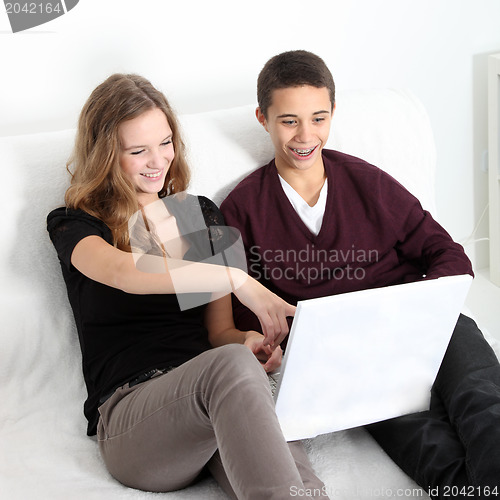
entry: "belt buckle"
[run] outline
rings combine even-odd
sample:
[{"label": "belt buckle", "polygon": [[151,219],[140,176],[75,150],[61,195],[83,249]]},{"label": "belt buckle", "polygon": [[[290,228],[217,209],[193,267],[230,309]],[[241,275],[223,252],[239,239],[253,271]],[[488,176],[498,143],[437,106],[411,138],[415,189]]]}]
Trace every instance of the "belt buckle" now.
[{"label": "belt buckle", "polygon": [[159,376],[165,373],[168,370],[157,369],[153,369],[139,376],[135,379],[129,382],[129,388],[151,379]]}]

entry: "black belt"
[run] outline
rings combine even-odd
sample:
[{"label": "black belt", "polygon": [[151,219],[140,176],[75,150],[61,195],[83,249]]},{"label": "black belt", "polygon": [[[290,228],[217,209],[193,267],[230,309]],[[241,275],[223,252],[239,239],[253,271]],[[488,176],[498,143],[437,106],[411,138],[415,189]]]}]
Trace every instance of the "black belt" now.
[{"label": "black belt", "polygon": [[129,388],[133,387],[141,383],[161,375],[171,370],[175,367],[169,367],[162,369],[153,369],[140,375],[137,377],[127,382],[121,384],[116,387],[111,392],[100,398],[99,405],[101,405],[111,397],[118,388],[123,386],[127,384]]}]

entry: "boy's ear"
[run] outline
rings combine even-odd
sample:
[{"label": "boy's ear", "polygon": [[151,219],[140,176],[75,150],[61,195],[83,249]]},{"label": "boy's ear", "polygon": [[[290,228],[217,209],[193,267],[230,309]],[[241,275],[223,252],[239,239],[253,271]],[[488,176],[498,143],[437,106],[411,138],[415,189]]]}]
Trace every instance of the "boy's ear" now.
[{"label": "boy's ear", "polygon": [[257,119],[261,125],[265,128],[266,131],[268,131],[267,125],[267,121],[265,117],[260,108],[261,107],[257,107],[255,112]]}]

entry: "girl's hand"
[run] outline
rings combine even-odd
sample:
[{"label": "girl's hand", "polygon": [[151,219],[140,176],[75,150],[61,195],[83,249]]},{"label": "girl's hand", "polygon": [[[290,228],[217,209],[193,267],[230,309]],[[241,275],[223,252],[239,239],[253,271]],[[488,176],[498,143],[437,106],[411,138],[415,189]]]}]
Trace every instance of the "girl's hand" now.
[{"label": "girl's hand", "polygon": [[264,344],[265,339],[263,335],[254,331],[250,331],[246,333],[246,337],[244,343],[254,354],[261,363],[266,372],[271,372],[277,369],[281,365],[282,355],[282,349],[278,344],[276,349]]},{"label": "girl's hand", "polygon": [[269,346],[273,349],[277,347],[286,336],[289,330],[287,320],[287,316],[294,316],[296,307],[289,304],[254,279],[245,274],[246,279],[238,281],[239,286],[235,287],[233,291],[237,298],[257,316],[261,325],[264,336],[264,346]]}]

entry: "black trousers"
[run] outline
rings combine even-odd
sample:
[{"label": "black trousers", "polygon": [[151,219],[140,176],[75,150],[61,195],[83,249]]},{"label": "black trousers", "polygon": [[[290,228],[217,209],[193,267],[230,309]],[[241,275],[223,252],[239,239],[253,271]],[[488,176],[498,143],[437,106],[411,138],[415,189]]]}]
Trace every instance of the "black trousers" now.
[{"label": "black trousers", "polygon": [[411,477],[434,498],[484,498],[500,500],[500,367],[497,357],[472,319],[461,315],[456,326],[432,390],[430,410],[396,418],[367,426],[369,432],[399,467]]}]

